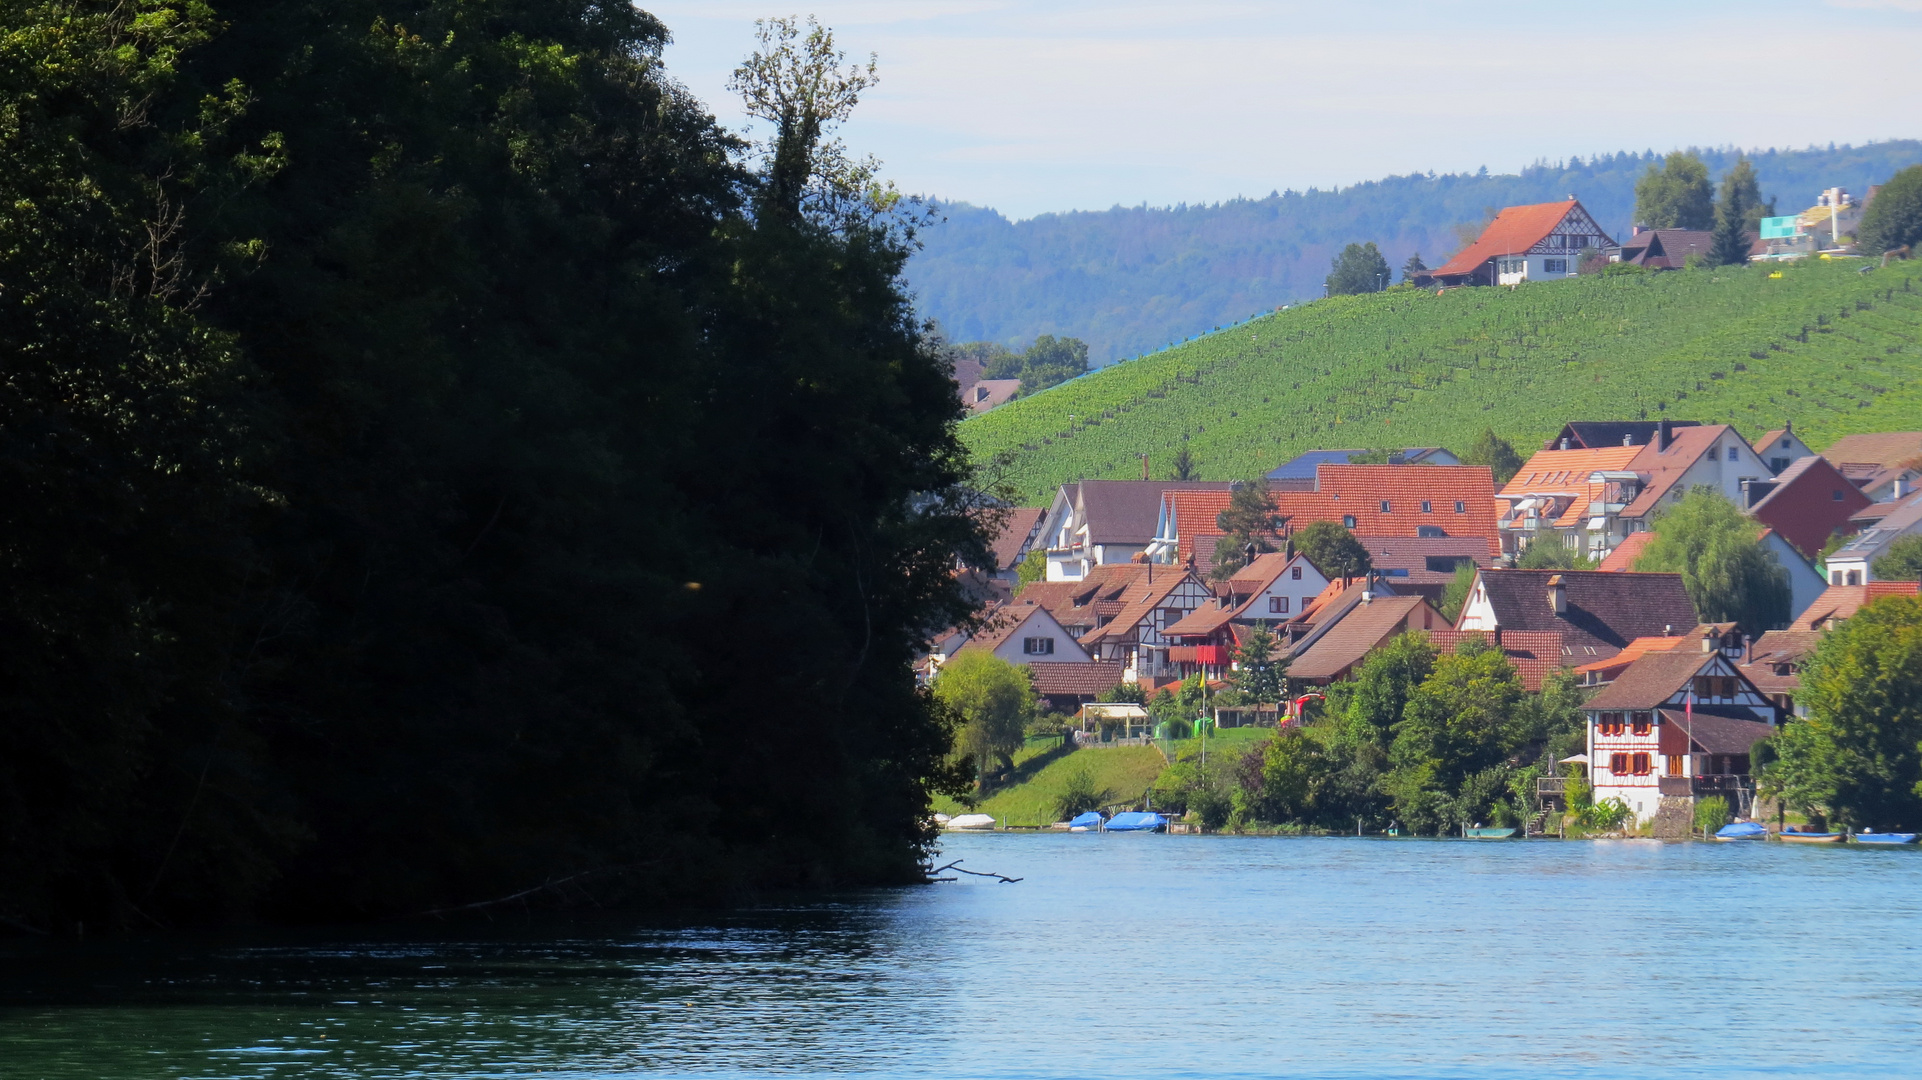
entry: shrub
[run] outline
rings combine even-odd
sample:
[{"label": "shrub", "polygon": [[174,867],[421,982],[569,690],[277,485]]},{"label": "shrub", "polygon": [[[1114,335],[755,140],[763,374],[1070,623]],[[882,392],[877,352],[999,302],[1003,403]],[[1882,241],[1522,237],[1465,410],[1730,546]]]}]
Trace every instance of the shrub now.
[{"label": "shrub", "polygon": [[1079,814],[1092,810],[1096,810],[1108,800],[1110,793],[1104,789],[1098,788],[1090,770],[1084,765],[1070,770],[1064,779],[1063,788],[1055,799],[1054,810],[1056,821],[1067,820]]},{"label": "shrub", "polygon": [[1730,807],[1726,799],[1720,796],[1714,796],[1702,800],[1695,806],[1694,817],[1695,826],[1707,835],[1711,835],[1729,823],[1731,819]]}]

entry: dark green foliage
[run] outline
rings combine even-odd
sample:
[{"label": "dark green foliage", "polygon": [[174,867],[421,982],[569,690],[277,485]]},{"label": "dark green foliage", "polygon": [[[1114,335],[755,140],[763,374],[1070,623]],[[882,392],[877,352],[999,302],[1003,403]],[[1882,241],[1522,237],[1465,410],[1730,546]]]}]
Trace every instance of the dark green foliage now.
[{"label": "dark green foliage", "polygon": [[972,359],[984,364],[983,377],[989,379],[1020,379],[1022,384],[1019,393],[1025,395],[1053,386],[1084,373],[1088,370],[1088,346],[1075,338],[1059,338],[1052,335],[1041,335],[1023,352],[1015,353],[994,342],[973,342],[951,347],[948,353],[958,359]]},{"label": "dark green foliage", "polygon": [[1409,284],[1418,275],[1430,269],[1423,261],[1419,251],[1410,255],[1402,267],[1402,281]]},{"label": "dark green foliage", "polygon": [[1441,613],[1452,622],[1457,620],[1471,592],[1478,573],[1477,567],[1471,562],[1464,562],[1458,565],[1455,575],[1444,592],[1440,606]]},{"label": "dark green foliage", "polygon": [[1228,506],[1217,515],[1217,525],[1225,533],[1218,541],[1211,574],[1217,580],[1224,580],[1253,560],[1252,555],[1276,550],[1277,532],[1287,519],[1279,514],[1266,477],[1235,484]]},{"label": "dark green foliage", "polygon": [[1759,233],[1759,222],[1766,217],[1775,216],[1775,199],[1763,201],[1758,175],[1751,161],[1743,156],[1725,174],[1720,186],[1717,207],[1718,216],[1726,211],[1739,227],[1753,236]]},{"label": "dark green foliage", "polygon": [[1876,579],[1895,581],[1913,581],[1922,580],[1922,535],[1912,535],[1897,539],[1885,552],[1872,563],[1871,570]]},{"label": "dark green foliage", "polygon": [[1082,813],[1098,809],[1112,797],[1112,793],[1098,786],[1090,770],[1083,764],[1069,771],[1053,808],[1054,817],[1056,821],[1068,820]]},{"label": "dark green foliage", "polygon": [[1168,475],[1168,479],[1178,481],[1191,481],[1200,479],[1199,462],[1185,445],[1176,450]]},{"label": "dark green foliage", "polygon": [[1109,688],[1101,694],[1099,701],[1107,703],[1130,703],[1144,705],[1148,702],[1145,688],[1138,682],[1123,682]]},{"label": "dark green foliage", "polygon": [[1505,784],[1494,771],[1518,745],[1512,715],[1524,696],[1516,672],[1501,651],[1471,637],[1454,653],[1438,655],[1428,676],[1409,695],[1389,753],[1389,769],[1382,782],[1399,819],[1418,832],[1438,832],[1467,821],[1483,820]]},{"label": "dark green foliage", "polygon": [[1739,217],[1724,205],[1717,208],[1707,262],[1715,266],[1747,265],[1751,241],[1751,234]]},{"label": "dark green foliage", "polygon": [[[909,667],[917,640],[967,612],[950,570],[986,554],[966,506],[952,382],[899,287],[907,240],[885,189],[864,186],[823,136],[834,117],[796,112],[757,167],[660,68],[664,29],[640,10],[576,0],[326,4],[284,0],[222,10],[101,2],[8,8],[0,20],[7,112],[1,321],[9,356],[32,359],[7,386],[8,557],[25,570],[0,607],[11,668],[0,796],[0,915],[42,925],[216,918],[248,908],[280,917],[348,918],[483,900],[582,871],[604,871],[605,900],[704,894],[755,884],[913,879],[932,788],[953,789],[951,712],[916,692]],[[725,648],[746,619],[792,636],[747,677]]]},{"label": "dark green foliage", "polygon": [[1382,291],[1393,281],[1388,263],[1372,240],[1364,244],[1349,243],[1334,259],[1327,283],[1329,295],[1349,295]]},{"label": "dark green foliage", "polygon": [[1314,521],[1293,534],[1295,548],[1314,565],[1319,572],[1330,579],[1361,577],[1373,566],[1367,550],[1343,525],[1330,521]]},{"label": "dark green foliage", "polygon": [[1287,657],[1276,657],[1278,641],[1264,623],[1258,623],[1248,634],[1235,653],[1235,669],[1230,678],[1235,689],[1249,702],[1266,704],[1279,702],[1286,694]]},{"label": "dark green foliage", "polygon": [[1922,827],[1922,599],[1889,596],[1865,607],[1825,637],[1800,671],[1801,689],[1796,700],[1808,709],[1808,717],[1789,720],[1781,732],[1758,747],[1764,793],[1779,795],[1798,809],[1822,813],[1846,828],[1910,832]]},{"label": "dark green foliage", "polygon": [[1558,539],[1550,538],[1532,542],[1515,562],[1515,566],[1520,569],[1594,569],[1594,562]]},{"label": "dark green foliage", "polygon": [[1761,528],[1715,489],[1699,486],[1660,512],[1652,525],[1655,535],[1636,561],[1635,571],[1680,573],[1700,618],[1710,622],[1736,621],[1752,636],[1787,625],[1789,618],[1789,573],[1760,539]]},{"label": "dark green foliage", "polygon": [[1874,256],[1899,247],[1922,245],[1922,165],[1913,165],[1894,174],[1881,188],[1865,210],[1857,231],[1856,250]]},{"label": "dark green foliage", "polygon": [[1661,165],[1651,164],[1635,186],[1635,222],[1649,228],[1708,229],[1713,225],[1713,192],[1706,164],[1694,153],[1676,151],[1669,154]]},{"label": "dark green foliage", "polygon": [[1464,465],[1475,465],[1488,467],[1498,488],[1508,482],[1520,468],[1524,461],[1511,442],[1495,434],[1491,428],[1485,428],[1466,449],[1460,459]]}]

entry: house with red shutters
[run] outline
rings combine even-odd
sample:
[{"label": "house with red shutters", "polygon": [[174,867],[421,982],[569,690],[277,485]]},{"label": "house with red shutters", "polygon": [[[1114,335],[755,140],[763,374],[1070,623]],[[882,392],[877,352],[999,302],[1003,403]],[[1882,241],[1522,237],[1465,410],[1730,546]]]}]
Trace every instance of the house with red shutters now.
[{"label": "house with red shutters", "polygon": [[1415,279],[1418,283],[1448,286],[1477,285],[1518,285],[1526,282],[1569,278],[1576,274],[1578,257],[1586,250],[1614,247],[1614,242],[1580,203],[1572,196],[1565,201],[1504,208],[1474,242],[1436,269]]},{"label": "house with red shutters", "polygon": [[1773,733],[1780,717],[1775,704],[1739,670],[1741,642],[1729,626],[1700,626],[1686,636],[1692,642],[1646,652],[1610,675],[1609,681],[1585,703],[1589,780],[1596,802],[1618,799],[1628,807],[1637,823],[1655,823],[1657,835],[1687,836],[1696,802],[1704,797],[1723,796],[1737,816],[1748,816],[1754,805],[1751,752],[1755,743]]}]

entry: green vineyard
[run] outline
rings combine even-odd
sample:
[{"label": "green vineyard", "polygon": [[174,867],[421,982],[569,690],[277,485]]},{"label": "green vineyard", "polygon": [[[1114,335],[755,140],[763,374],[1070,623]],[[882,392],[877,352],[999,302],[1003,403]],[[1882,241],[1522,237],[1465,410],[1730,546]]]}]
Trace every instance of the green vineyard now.
[{"label": "green vineyard", "polygon": [[1579,278],[1520,287],[1396,292],[1328,299],[1251,320],[1140,359],[1119,363],[965,422],[962,436],[980,461],[1008,454],[1007,476],[1026,500],[1043,501],[1058,484],[1078,478],[1138,478],[1143,454],[1158,478],[1185,444],[1206,480],[1257,477],[1303,450],[1321,447],[1462,446],[1489,427],[1527,453],[1567,421],[1668,417],[1734,424],[1750,438],[1789,419],[1817,450],[1844,434],[1922,427],[1922,262],[1877,267],[1863,260],[1808,261],[1796,264]]}]

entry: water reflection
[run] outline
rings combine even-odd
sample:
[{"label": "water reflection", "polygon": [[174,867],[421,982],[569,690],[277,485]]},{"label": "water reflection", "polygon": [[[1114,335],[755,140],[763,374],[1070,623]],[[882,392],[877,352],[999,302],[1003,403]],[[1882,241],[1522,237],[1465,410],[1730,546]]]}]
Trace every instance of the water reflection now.
[{"label": "water reflection", "polygon": [[1818,1076],[1903,1074],[1922,1048],[1922,853],[1742,846],[983,835],[951,837],[948,854],[1027,880],[1015,886],[982,881],[862,894],[673,923],[600,918],[148,942],[7,948],[0,978],[0,1075],[224,1077],[876,1075],[941,1076]]}]

